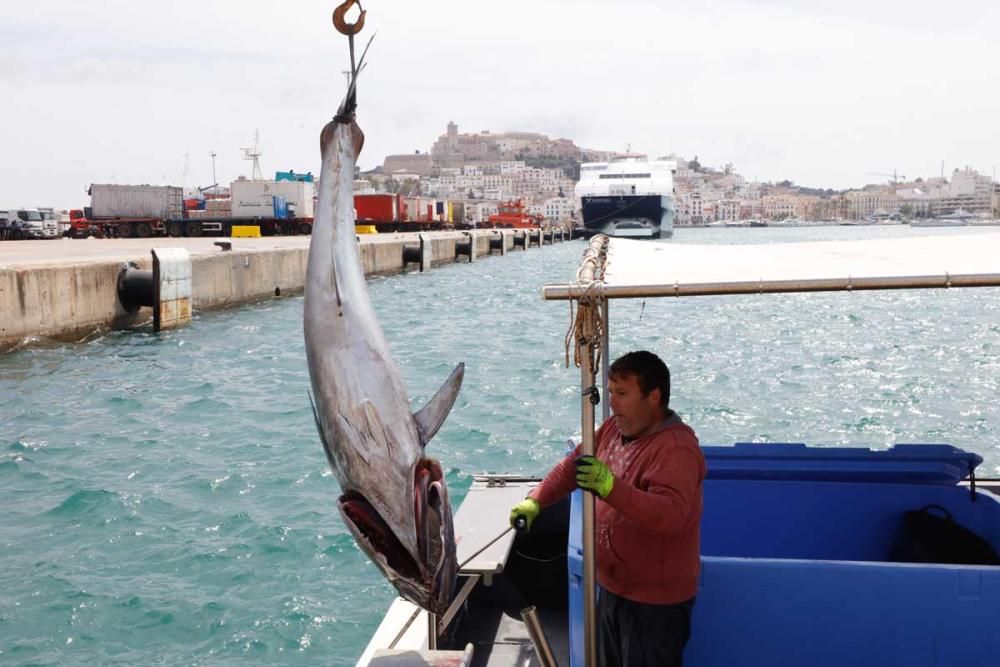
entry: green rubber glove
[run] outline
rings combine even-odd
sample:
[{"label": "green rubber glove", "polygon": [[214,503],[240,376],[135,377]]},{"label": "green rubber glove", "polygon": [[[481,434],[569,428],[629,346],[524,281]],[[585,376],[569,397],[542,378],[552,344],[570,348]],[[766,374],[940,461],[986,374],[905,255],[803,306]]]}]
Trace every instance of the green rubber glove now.
[{"label": "green rubber glove", "polygon": [[539,504],[534,498],[526,498],[517,504],[511,509],[509,522],[511,526],[519,530],[518,523],[518,519],[523,518],[525,523],[525,529],[530,531],[533,522],[540,512],[541,509]]},{"label": "green rubber glove", "polygon": [[595,457],[587,455],[578,457],[575,461],[577,473],[576,478],[578,487],[595,493],[603,499],[609,495],[614,485],[615,477],[606,464]]}]

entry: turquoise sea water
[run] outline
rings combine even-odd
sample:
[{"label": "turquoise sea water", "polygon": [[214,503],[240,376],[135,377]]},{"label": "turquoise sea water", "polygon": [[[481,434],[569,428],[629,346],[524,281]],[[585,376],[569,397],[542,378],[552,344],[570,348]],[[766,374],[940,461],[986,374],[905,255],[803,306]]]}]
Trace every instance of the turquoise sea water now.
[{"label": "turquoise sea water", "polygon": [[[114,664],[133,665],[317,664],[353,665],[394,594],[343,528],[334,504],[339,490],[328,470],[309,410],[301,325],[302,299],[296,296],[198,316],[191,327],[167,333],[117,333],[83,344],[34,346],[0,357],[0,665]],[[669,299],[612,304],[612,355],[639,347],[658,351],[674,371],[673,405],[695,427],[705,444],[750,440],[887,446],[895,442],[947,442],[982,454],[982,476],[1000,476],[1000,289]],[[570,277],[584,246],[577,242],[370,282],[370,292],[415,404],[422,405],[459,360],[467,363],[465,385],[451,416],[430,447],[447,469],[453,504],[458,504],[476,471],[543,472],[561,455],[565,438],[579,430],[578,370],[564,368],[563,340],[569,323],[568,304],[541,302],[538,287]],[[972,229],[835,228],[680,230],[669,243],[741,243],[967,233]]]}]

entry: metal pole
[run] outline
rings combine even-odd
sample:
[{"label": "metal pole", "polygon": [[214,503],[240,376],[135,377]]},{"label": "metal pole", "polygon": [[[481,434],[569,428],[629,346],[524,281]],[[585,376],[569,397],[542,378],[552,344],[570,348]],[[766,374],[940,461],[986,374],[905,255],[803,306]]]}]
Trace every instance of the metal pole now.
[{"label": "metal pole", "polygon": [[546,637],[537,613],[536,607],[531,606],[521,610],[521,616],[527,629],[541,667],[558,667],[558,666]]},{"label": "metal pole", "polygon": [[437,650],[438,628],[436,614],[427,611],[428,621],[428,637],[427,648],[431,651]]},{"label": "metal pole", "polygon": [[[584,646],[586,667],[597,667],[596,605],[595,518],[595,499],[594,494],[583,492],[583,516],[582,535],[583,557]],[[595,450],[595,406],[591,400],[592,394],[588,390],[594,388],[596,380],[595,372],[591,365],[591,349],[592,341],[584,339],[578,341],[580,348],[582,395],[582,455],[593,455]],[[593,308],[593,306],[580,301],[580,308]]]},{"label": "metal pole", "polygon": [[601,311],[602,325],[601,329],[603,333],[602,340],[601,366],[602,372],[602,423],[608,419],[610,415],[610,403],[608,394],[609,374],[609,368],[611,361],[609,354],[609,339],[610,335],[609,322],[609,300],[605,299],[601,302],[602,306]]}]

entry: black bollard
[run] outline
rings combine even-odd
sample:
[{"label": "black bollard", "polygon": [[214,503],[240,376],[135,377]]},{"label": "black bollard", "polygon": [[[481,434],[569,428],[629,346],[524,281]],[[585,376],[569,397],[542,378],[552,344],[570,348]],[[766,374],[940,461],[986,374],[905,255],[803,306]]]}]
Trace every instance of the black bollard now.
[{"label": "black bollard", "polygon": [[154,278],[152,270],[140,270],[137,264],[130,262],[124,265],[119,273],[117,281],[117,290],[119,302],[127,312],[135,312],[142,306],[152,307],[154,303]]}]

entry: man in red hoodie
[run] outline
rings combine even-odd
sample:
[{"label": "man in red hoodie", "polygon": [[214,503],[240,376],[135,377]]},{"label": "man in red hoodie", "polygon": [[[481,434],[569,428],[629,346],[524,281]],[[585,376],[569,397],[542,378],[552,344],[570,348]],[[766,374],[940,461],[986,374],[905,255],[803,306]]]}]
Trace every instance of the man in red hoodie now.
[{"label": "man in red hoodie", "polygon": [[670,376],[667,366],[654,354],[643,350],[625,354],[609,368],[608,398],[613,415],[597,430],[595,456],[580,456],[580,448],[557,464],[537,487],[511,510],[511,525],[523,517],[529,528],[540,511],[579,487],[596,494],[596,569],[601,589],[598,602],[599,648],[602,666],[679,666],[690,634],[690,619],[695,597],[700,563],[699,544],[705,462],[695,433],[669,408]]}]

